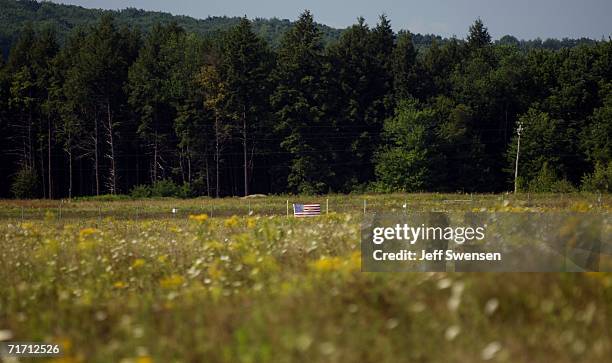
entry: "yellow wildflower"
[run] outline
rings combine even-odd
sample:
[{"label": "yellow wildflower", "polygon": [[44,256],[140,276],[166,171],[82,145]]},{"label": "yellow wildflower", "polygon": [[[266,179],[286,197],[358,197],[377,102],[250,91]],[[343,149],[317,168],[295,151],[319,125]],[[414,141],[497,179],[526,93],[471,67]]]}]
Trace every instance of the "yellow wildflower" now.
[{"label": "yellow wildflower", "polygon": [[55,340],[60,345],[62,346],[64,352],[68,352],[71,351],[72,347],[72,342],[69,338],[65,337],[62,337]]},{"label": "yellow wildflower", "polygon": [[321,272],[326,272],[338,270],[342,265],[342,260],[338,257],[322,257],[316,261],[311,264],[314,270]]},{"label": "yellow wildflower", "polygon": [[121,281],[118,281],[114,283],[113,286],[114,287],[118,289],[122,289],[128,286],[127,285],[125,282]]},{"label": "yellow wildflower", "polygon": [[316,271],[321,272],[329,272],[333,271],[350,272],[360,270],[361,266],[361,256],[360,252],[354,252],[344,258],[338,257],[322,257],[318,260],[311,263],[311,267]]},{"label": "yellow wildflower", "polygon": [[255,253],[251,252],[246,254],[242,257],[242,262],[246,265],[250,266],[254,266],[257,264],[257,260],[258,256]]},{"label": "yellow wildflower", "polygon": [[178,287],[183,284],[184,280],[184,278],[180,275],[174,274],[172,275],[167,277],[160,280],[160,286],[163,288],[170,289]]},{"label": "yellow wildflower", "polygon": [[220,242],[216,241],[212,240],[214,241],[209,241],[205,243],[205,249],[207,249],[215,251],[219,251],[225,248],[225,245]]},{"label": "yellow wildflower", "polygon": [[590,210],[590,206],[587,203],[583,202],[576,202],[578,203],[574,203],[574,204],[570,209],[577,212],[587,212]]},{"label": "yellow wildflower", "polygon": [[361,270],[361,253],[360,251],[356,251],[352,253],[351,253],[349,257],[348,258],[347,265],[347,269],[352,271]]},{"label": "yellow wildflower", "polygon": [[200,214],[196,215],[189,215],[189,219],[192,220],[202,223],[206,221],[209,218],[207,214]]},{"label": "yellow wildflower", "polygon": [[82,240],[86,239],[96,233],[100,231],[94,228],[83,228],[85,229],[81,229],[79,233],[79,238]]},{"label": "yellow wildflower", "polygon": [[239,223],[239,218],[235,215],[230,218],[229,218],[224,221],[224,225],[229,228],[232,228],[238,225]]},{"label": "yellow wildflower", "polygon": [[218,279],[223,274],[221,269],[218,266],[218,262],[215,262],[208,267],[208,274],[211,278],[216,279]]},{"label": "yellow wildflower", "polygon": [[143,259],[142,258],[138,258],[133,261],[132,266],[134,268],[138,268],[144,266],[146,261]]}]

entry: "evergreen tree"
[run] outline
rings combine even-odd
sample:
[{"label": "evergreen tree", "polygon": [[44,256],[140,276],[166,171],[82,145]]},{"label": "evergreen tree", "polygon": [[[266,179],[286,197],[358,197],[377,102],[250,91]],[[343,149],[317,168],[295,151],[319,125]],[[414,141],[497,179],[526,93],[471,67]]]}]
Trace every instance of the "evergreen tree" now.
[{"label": "evergreen tree", "polygon": [[487,46],[491,44],[491,37],[486,26],[484,24],[480,18],[477,18],[474,23],[470,26],[469,31],[467,38],[467,43],[468,47],[472,50],[479,49]]},{"label": "evergreen tree", "polygon": [[51,117],[44,106],[48,100],[49,94],[51,67],[52,60],[58,50],[54,32],[47,28],[38,34],[33,31],[30,26],[26,26],[22,36],[14,47],[8,60],[7,69],[9,73],[7,94],[8,98],[7,106],[10,113],[7,124],[13,132],[9,140],[9,152],[17,157],[17,164],[20,171],[16,176],[21,178],[25,176],[38,179],[29,183],[21,184],[31,186],[42,187],[42,193],[38,190],[30,191],[28,195],[52,196],[51,187]]},{"label": "evergreen tree", "polygon": [[[226,112],[237,124],[242,144],[243,164],[244,195],[249,195],[249,170],[253,170],[253,154],[258,151],[257,140],[262,130],[261,126],[269,112],[268,103],[270,88],[268,82],[272,64],[270,55],[266,45],[253,31],[249,20],[243,18],[237,26],[230,31],[224,41],[222,65],[222,77],[227,85],[226,106]],[[248,153],[250,148],[250,161]]]},{"label": "evergreen tree", "polygon": [[167,58],[172,59],[168,83],[173,107],[176,111],[174,122],[174,131],[178,138],[178,158],[179,166],[175,169],[183,184],[190,184],[195,179],[203,180],[204,176],[208,179],[209,171],[207,165],[208,150],[207,145],[208,130],[206,126],[207,116],[204,111],[201,90],[196,76],[202,66],[205,49],[205,44],[191,33],[183,37],[172,37],[167,46]]},{"label": "evergreen tree", "polygon": [[168,171],[173,146],[176,142],[172,122],[175,116],[175,109],[172,104],[172,95],[168,92],[172,89],[169,84],[171,69],[180,65],[171,63],[172,58],[167,58],[167,46],[171,39],[184,36],[184,31],[173,24],[166,26],[157,24],[147,36],[136,60],[129,70],[129,80],[128,84],[129,102],[136,112],[138,119],[137,133],[144,142],[150,158],[150,180],[154,182],[170,176]]},{"label": "evergreen tree", "polygon": [[203,101],[205,109],[209,110],[213,115],[213,122],[212,131],[214,135],[214,143],[213,147],[215,167],[215,197],[221,196],[220,170],[221,156],[226,146],[226,142],[230,137],[231,129],[231,125],[228,121],[229,118],[225,111],[225,106],[227,95],[227,85],[221,78],[218,68],[218,64],[210,64],[202,67],[198,77],[198,81],[203,91]]},{"label": "evergreen tree", "polygon": [[322,193],[329,190],[329,184],[334,176],[329,157],[330,153],[326,138],[318,136],[321,130],[332,125],[325,117],[328,85],[324,76],[326,62],[321,43],[321,35],[309,11],[304,11],[294,25],[285,35],[282,40],[273,77],[277,87],[271,97],[278,125],[277,129],[283,138],[280,146],[289,153],[289,165],[288,186],[290,190],[305,193]]},{"label": "evergreen tree", "polygon": [[333,187],[343,191],[349,191],[368,182],[373,176],[373,167],[371,162],[375,145],[379,144],[379,136],[384,121],[393,105],[391,65],[391,54],[393,50],[394,36],[387,18],[381,15],[380,23],[371,31],[362,18],[342,35],[338,43],[331,47],[329,51],[332,66],[334,91],[333,117],[337,134],[332,136],[338,184]]},{"label": "evergreen tree", "polygon": [[402,30],[398,35],[396,45],[391,56],[394,94],[397,100],[412,98],[416,97],[418,92],[416,63],[417,59],[417,52],[412,41],[411,33]]},{"label": "evergreen tree", "polygon": [[204,38],[173,23],[148,28],[143,43],[138,32],[105,15],[94,24],[74,28],[67,39],[38,23],[21,28],[6,60],[0,57],[0,164],[6,177],[0,179],[1,196],[56,197],[122,192],[146,181],[156,184],[157,195],[234,195],[258,192],[351,192],[373,185],[383,190],[471,191],[490,192],[506,190],[512,184],[517,140],[515,132],[518,121],[523,124],[519,173],[521,187],[536,191],[569,191],[580,183],[585,191],[607,191],[610,184],[610,94],[612,78],[612,42],[608,40],[577,42],[573,40],[520,41],[508,36],[494,43],[480,18],[473,23],[465,40],[399,32],[396,37],[386,16],[371,28],[361,18],[333,44],[324,49],[321,41],[326,35],[306,11],[273,50],[256,35],[261,28],[261,20],[232,19],[234,28]]},{"label": "evergreen tree", "polygon": [[84,129],[88,132],[88,139],[81,146],[93,160],[95,176],[95,192],[98,196],[102,190],[101,180],[103,169],[103,158],[108,161],[108,172],[105,177],[107,190],[112,194],[116,193],[118,189],[118,147],[117,132],[118,122],[117,118],[120,114],[122,106],[126,103],[126,97],[123,91],[130,61],[133,56],[130,52],[130,44],[116,28],[113,18],[109,16],[104,16],[96,27],[89,31],[79,49],[76,61],[67,78],[68,90],[70,97],[75,99],[75,103],[79,103],[88,124]]}]

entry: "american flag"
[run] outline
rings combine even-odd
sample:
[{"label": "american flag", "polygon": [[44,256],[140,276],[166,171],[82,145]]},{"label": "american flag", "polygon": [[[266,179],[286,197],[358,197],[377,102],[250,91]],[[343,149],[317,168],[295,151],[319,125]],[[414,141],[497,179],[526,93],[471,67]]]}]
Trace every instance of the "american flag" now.
[{"label": "american flag", "polygon": [[320,215],[321,209],[320,204],[293,204],[294,214],[295,217],[311,217]]}]

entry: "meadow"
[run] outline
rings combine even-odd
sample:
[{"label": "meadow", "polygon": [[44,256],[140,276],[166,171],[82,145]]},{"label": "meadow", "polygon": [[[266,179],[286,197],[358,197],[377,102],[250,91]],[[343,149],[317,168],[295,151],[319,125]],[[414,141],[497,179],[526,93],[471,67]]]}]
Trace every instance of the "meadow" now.
[{"label": "meadow", "polygon": [[[391,194],[387,195],[334,195],[315,197],[282,196],[254,198],[132,200],[119,198],[93,198],[69,201],[27,200],[0,200],[0,336],[7,340],[59,343],[65,350],[64,356],[51,362],[404,362],[603,362],[612,355],[612,273],[363,273],[360,264],[360,223],[365,213],[408,210],[421,211],[568,211],[610,213],[612,204],[610,195],[583,194],[493,195],[439,194]],[[287,215],[287,201],[322,203],[323,216],[299,220]],[[46,361],[32,358],[19,361]]]}]

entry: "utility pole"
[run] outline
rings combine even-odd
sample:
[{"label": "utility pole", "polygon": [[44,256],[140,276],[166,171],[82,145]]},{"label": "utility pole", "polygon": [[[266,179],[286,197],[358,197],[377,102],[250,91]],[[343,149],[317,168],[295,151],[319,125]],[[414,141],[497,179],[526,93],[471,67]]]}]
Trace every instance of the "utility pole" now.
[{"label": "utility pole", "polygon": [[517,189],[518,168],[519,159],[520,147],[520,140],[522,129],[523,131],[522,123],[519,123],[519,125],[517,129],[518,140],[517,141],[517,150],[515,163],[515,167],[514,188],[514,193],[516,194],[518,190]]}]

